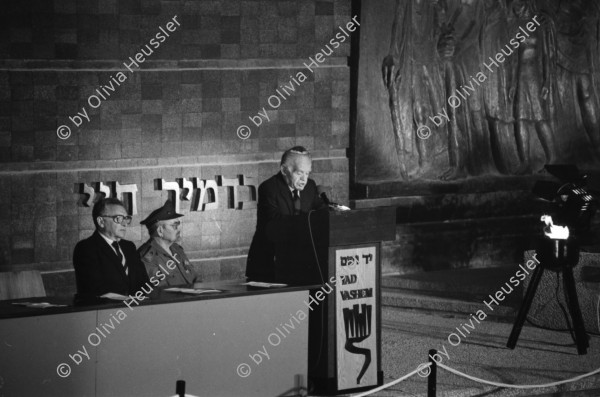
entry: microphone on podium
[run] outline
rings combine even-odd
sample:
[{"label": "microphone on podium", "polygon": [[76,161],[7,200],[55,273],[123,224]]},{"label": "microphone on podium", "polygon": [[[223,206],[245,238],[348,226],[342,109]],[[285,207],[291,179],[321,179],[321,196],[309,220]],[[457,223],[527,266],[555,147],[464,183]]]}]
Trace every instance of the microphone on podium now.
[{"label": "microphone on podium", "polygon": [[319,196],[326,205],[330,208],[340,211],[345,211],[350,210],[350,208],[340,204],[330,201],[327,195],[327,193],[330,189],[329,187],[321,185],[317,185],[317,191]]},{"label": "microphone on podium", "polygon": [[329,187],[321,185],[318,185],[317,188],[317,192],[319,196],[323,201],[325,204],[330,205],[332,204],[327,196],[327,192],[329,191]]}]

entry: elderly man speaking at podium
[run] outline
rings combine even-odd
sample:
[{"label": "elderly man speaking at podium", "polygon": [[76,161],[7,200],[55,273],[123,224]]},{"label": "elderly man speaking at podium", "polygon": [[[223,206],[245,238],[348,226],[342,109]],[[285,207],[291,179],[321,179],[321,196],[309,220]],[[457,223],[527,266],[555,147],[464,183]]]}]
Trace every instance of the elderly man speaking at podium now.
[{"label": "elderly man speaking at podium", "polygon": [[282,156],[280,166],[280,172],[259,185],[258,198],[257,227],[250,248],[247,262],[246,275],[249,280],[271,282],[278,281],[275,265],[275,244],[267,237],[267,229],[272,222],[277,222],[285,228],[290,227],[295,217],[307,212],[327,207],[319,197],[316,184],[309,176],[312,170],[312,160],[309,153],[304,147],[296,146],[285,151]]}]

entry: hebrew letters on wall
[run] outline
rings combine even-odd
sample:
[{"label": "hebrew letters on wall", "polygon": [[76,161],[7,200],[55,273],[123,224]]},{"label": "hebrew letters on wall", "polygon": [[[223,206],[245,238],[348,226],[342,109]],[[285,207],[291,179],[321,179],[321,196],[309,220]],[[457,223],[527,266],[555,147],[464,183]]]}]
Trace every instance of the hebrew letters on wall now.
[{"label": "hebrew letters on wall", "polygon": [[[189,211],[204,211],[215,210],[219,208],[219,186],[227,187],[227,208],[234,209],[247,209],[256,208],[257,201],[256,190],[256,178],[239,175],[235,178],[226,178],[218,175],[216,180],[203,180],[195,177],[187,178],[178,178],[174,181],[167,181],[163,178],[155,179],[155,190],[170,192],[169,197],[174,204],[176,213],[181,213],[181,201],[190,201]],[[81,205],[85,207],[92,207],[97,200],[107,197],[115,197],[123,201],[131,215],[138,215],[137,198],[138,189],[136,184],[127,184],[121,185],[118,181],[108,182],[76,183],[76,189],[82,196]],[[249,194],[249,200],[245,201],[240,198],[238,192],[238,187],[245,187]]]}]

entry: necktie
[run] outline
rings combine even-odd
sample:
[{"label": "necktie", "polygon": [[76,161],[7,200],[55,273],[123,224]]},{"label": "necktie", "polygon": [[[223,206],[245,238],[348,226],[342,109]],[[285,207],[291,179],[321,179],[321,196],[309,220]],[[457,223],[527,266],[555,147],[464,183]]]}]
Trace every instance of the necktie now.
[{"label": "necktie", "polygon": [[126,261],[125,261],[120,249],[119,245],[117,241],[113,241],[112,245],[116,252],[117,256],[119,259],[124,268],[125,274],[128,275],[128,267]]},{"label": "necktie", "polygon": [[295,215],[299,214],[301,210],[301,204],[298,190],[294,188],[293,192],[294,212]]}]

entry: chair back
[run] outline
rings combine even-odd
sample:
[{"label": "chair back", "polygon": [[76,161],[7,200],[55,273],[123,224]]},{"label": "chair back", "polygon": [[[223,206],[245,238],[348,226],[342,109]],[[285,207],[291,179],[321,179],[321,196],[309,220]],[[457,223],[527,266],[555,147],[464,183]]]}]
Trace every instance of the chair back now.
[{"label": "chair back", "polygon": [[45,297],[46,294],[40,271],[33,270],[31,271],[9,272],[0,272],[0,300],[18,299],[22,298],[39,297]]}]

